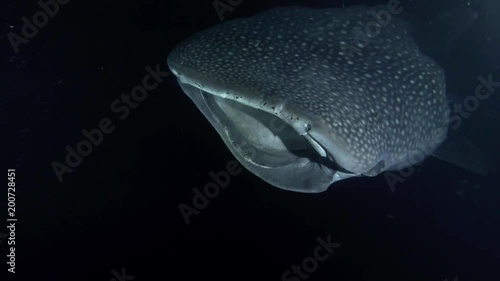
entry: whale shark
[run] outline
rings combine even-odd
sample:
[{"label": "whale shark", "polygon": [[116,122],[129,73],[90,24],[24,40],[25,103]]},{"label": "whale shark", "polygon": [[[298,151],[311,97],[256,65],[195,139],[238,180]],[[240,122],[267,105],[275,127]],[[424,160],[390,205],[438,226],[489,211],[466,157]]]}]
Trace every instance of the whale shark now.
[{"label": "whale shark", "polygon": [[191,36],[180,43],[168,54],[167,63],[182,89],[217,131],[236,159],[247,169],[273,186],[287,190],[309,193],[323,192],[335,182],[353,177],[372,177],[387,171],[398,170],[420,162],[435,151],[446,138],[450,113],[446,96],[444,71],[435,61],[421,52],[411,33],[411,26],[380,7],[354,6],[355,7],[319,9],[300,7],[286,7],[274,8],[250,17],[237,19],[221,23]]}]

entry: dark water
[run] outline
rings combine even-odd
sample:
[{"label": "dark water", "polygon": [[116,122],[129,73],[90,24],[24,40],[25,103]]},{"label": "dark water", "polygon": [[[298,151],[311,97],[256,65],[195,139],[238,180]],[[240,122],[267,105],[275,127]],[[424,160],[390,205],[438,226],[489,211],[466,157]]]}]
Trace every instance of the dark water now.
[{"label": "dark water", "polygon": [[[194,188],[200,190],[214,179],[209,174],[226,172],[234,159],[217,134],[189,99],[182,93],[173,76],[158,77],[157,84],[140,103],[125,108],[120,96],[142,84],[148,67],[166,72],[166,56],[174,46],[189,35],[220,22],[220,18],[211,1],[69,1],[27,42],[20,44],[17,54],[9,41],[8,32],[22,34],[22,17],[31,18],[41,7],[34,2],[21,4],[10,0],[2,3],[0,105],[2,169],[16,168],[16,274],[7,273],[8,239],[1,235],[0,280],[158,280],[283,280],[283,273],[306,260],[306,267],[316,265],[310,258],[322,240],[341,244],[309,273],[287,275],[288,280],[415,280],[435,281],[452,280],[500,280],[500,217],[499,175],[480,176],[431,158],[427,160],[391,189],[384,176],[340,181],[321,194],[300,194],[277,189],[237,166],[226,187],[186,223],[178,206],[193,206]],[[500,4],[492,0],[472,1],[415,1],[402,1],[405,17],[416,26],[416,35],[424,50],[445,68],[448,86],[461,100],[474,93],[480,75],[499,81]],[[464,121],[463,132],[478,142],[491,162],[498,163],[498,90]],[[101,126],[113,132],[104,133],[98,145],[58,181],[52,165],[55,161],[66,165],[66,145],[75,150],[84,137],[82,130],[93,131]],[[315,7],[342,7],[342,1],[243,1],[231,11],[223,14],[225,20],[251,15],[272,7],[293,4]],[[7,233],[7,191],[1,197],[2,220],[0,234]],[[345,0],[345,5],[361,4],[366,2]]]}]

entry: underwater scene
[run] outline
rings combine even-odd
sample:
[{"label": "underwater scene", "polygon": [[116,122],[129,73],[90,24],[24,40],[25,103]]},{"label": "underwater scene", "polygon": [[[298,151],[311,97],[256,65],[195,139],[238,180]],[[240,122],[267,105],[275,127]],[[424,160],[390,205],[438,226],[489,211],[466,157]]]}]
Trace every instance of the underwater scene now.
[{"label": "underwater scene", "polygon": [[0,114],[3,149],[0,158],[6,177],[0,207],[3,215],[0,227],[0,280],[266,280],[287,281],[314,280],[377,281],[500,281],[500,2],[495,0],[206,0],[76,1],[72,0],[6,1],[1,4],[0,50],[4,80],[0,79]]}]

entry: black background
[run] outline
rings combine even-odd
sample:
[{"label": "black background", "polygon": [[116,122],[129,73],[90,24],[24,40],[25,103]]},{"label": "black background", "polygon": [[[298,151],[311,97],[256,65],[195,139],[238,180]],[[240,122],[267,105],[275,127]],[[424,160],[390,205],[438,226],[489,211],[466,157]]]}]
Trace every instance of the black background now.
[{"label": "black background", "polygon": [[[181,202],[192,206],[193,188],[202,189],[211,179],[208,172],[224,171],[228,162],[234,159],[215,131],[180,88],[171,74],[123,121],[109,109],[111,102],[141,83],[148,65],[154,68],[158,63],[166,72],[166,56],[174,46],[189,35],[220,22],[211,1],[192,0],[174,1],[72,1],[60,8],[59,13],[15,54],[6,36],[10,32],[20,33],[23,15],[29,18],[40,8],[35,1],[22,3],[11,0],[2,2],[1,51],[1,119],[2,169],[16,168],[17,183],[16,274],[8,277],[24,280],[113,280],[112,269],[120,272],[123,267],[138,280],[281,280],[282,273],[312,254],[318,237],[330,237],[341,246],[310,276],[310,280],[424,280],[428,281],[459,280],[499,280],[500,195],[497,176],[480,177],[430,157],[392,192],[383,176],[340,181],[322,194],[300,194],[273,188],[246,170],[230,178],[230,184],[186,225],[178,207]],[[469,93],[477,83],[476,76],[496,71],[498,59],[491,50],[500,43],[492,30],[483,29],[481,37],[473,30],[458,38],[450,49],[436,51],[432,46],[443,46],[439,41],[422,47],[446,69],[450,89]],[[111,118],[116,127],[80,164],[59,183],[51,167],[54,160],[64,164],[66,144],[74,148],[84,138],[80,131],[97,128],[101,118]],[[342,7],[342,1],[266,1],[245,0],[232,11],[224,14],[225,20],[251,15],[275,6],[296,4],[314,7]],[[470,7],[466,1],[403,1],[404,9],[417,24],[426,22],[454,7]],[[7,242],[1,240],[0,276],[6,276]],[[472,2],[471,6],[487,14],[486,1]],[[6,191],[1,197],[2,218],[6,218]],[[451,27],[458,26],[468,18],[459,18]],[[367,1],[346,1],[347,5],[361,4]],[[481,14],[483,22],[489,16]]]}]

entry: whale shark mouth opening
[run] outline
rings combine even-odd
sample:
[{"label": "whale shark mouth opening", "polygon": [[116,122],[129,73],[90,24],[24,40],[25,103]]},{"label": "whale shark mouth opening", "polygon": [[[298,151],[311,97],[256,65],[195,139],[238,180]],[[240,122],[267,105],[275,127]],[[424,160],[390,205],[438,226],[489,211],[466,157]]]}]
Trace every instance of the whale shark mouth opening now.
[{"label": "whale shark mouth opening", "polygon": [[[344,178],[350,173],[338,165],[332,155],[325,150],[310,136],[300,134],[291,126],[279,117],[236,101],[219,96],[200,89],[190,84],[179,81],[182,89],[194,102],[217,131],[233,154],[246,168],[273,185],[279,185],[284,182],[283,188],[300,192],[322,192],[334,181]],[[291,181],[298,183],[296,189]]]},{"label": "whale shark mouth opening", "polygon": [[229,139],[237,151],[245,157],[245,159],[253,164],[265,167],[275,167],[287,165],[291,162],[295,161],[299,158],[306,158],[314,162],[318,162],[322,157],[314,148],[304,136],[302,136],[290,126],[278,117],[271,114],[234,101],[216,96],[203,91],[202,95],[211,110],[219,120],[219,122],[226,125],[226,133]]},{"label": "whale shark mouth opening", "polygon": [[270,113],[227,99],[200,90],[201,94],[207,105],[220,123],[225,125],[225,133],[233,146],[246,160],[255,165],[272,168],[287,165],[301,158],[306,158],[313,162],[324,164],[328,164],[333,168],[339,169],[334,162],[322,157],[306,137],[301,135],[294,129],[280,118]]}]

